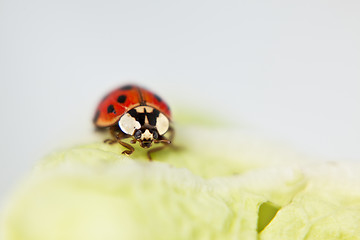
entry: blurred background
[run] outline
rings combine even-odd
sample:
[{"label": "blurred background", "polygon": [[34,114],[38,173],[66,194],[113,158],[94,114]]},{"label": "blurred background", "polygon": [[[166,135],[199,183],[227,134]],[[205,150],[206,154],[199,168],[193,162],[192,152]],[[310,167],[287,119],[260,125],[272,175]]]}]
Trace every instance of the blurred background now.
[{"label": "blurred background", "polygon": [[91,121],[96,105],[103,95],[114,87],[133,81],[149,88],[164,98],[175,112],[187,108],[214,115],[253,129],[277,141],[283,142],[303,153],[325,159],[360,160],[360,96],[360,2],[356,0],[333,1],[309,0],[295,2],[282,0],[234,1],[230,0],[220,1],[149,1],[35,0],[0,0],[0,100],[1,108],[0,195],[1,199],[31,168],[42,157],[54,151],[93,141],[94,135]]}]

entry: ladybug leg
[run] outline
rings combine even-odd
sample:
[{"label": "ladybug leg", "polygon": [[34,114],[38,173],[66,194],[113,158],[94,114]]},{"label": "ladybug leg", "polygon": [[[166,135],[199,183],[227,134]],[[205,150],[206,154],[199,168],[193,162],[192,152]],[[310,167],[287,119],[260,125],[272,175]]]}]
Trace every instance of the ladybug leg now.
[{"label": "ladybug leg", "polygon": [[103,143],[107,143],[111,145],[118,142],[116,141],[118,140],[112,139],[107,139],[103,141],[105,142]]},{"label": "ladybug leg", "polygon": [[129,150],[125,150],[121,153],[126,155],[128,156],[131,155],[134,151],[135,150],[134,147],[133,147],[129,144],[120,140],[118,140],[118,143],[122,145],[123,146]]},{"label": "ladybug leg", "polygon": [[104,141],[110,144],[118,143],[127,149],[122,152],[122,154],[128,155],[128,156],[132,154],[133,153],[135,149],[129,144],[125,142],[122,141],[122,139],[126,139],[126,138],[130,137],[130,136],[124,133],[117,128],[117,126],[112,126],[114,127],[110,127],[110,132],[114,139],[108,139]]}]

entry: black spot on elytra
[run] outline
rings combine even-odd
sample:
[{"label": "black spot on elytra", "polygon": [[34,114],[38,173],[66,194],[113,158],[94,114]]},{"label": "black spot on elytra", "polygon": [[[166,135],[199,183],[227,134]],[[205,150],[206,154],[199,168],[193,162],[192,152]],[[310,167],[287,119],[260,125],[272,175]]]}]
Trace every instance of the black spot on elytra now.
[{"label": "black spot on elytra", "polygon": [[154,96],[157,100],[158,102],[162,102],[162,98],[156,94],[154,94]]},{"label": "black spot on elytra", "polygon": [[121,86],[120,90],[130,90],[135,86],[131,85],[126,85],[122,87]]},{"label": "black spot on elytra", "polygon": [[98,109],[95,114],[93,119],[93,123],[96,123],[100,115],[100,111]]},{"label": "black spot on elytra", "polygon": [[108,106],[107,111],[109,113],[116,113],[113,105],[112,104]]},{"label": "black spot on elytra", "polygon": [[125,95],[121,95],[117,98],[117,102],[120,103],[124,103],[126,100],[127,96]]}]

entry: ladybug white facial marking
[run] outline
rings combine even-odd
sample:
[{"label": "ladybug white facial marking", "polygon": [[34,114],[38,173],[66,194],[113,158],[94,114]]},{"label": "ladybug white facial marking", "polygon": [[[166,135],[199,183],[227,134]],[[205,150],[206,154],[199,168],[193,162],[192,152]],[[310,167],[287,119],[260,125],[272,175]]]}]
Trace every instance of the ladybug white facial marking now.
[{"label": "ladybug white facial marking", "polygon": [[154,108],[153,108],[149,106],[140,106],[135,108],[138,113],[146,113],[144,112],[150,113],[154,111]]},{"label": "ladybug white facial marking", "polygon": [[[150,129],[154,129],[155,128],[158,132],[159,135],[162,135],[166,133],[169,128],[170,124],[169,119],[162,113],[158,110],[152,107],[146,106],[140,106],[133,109],[132,109],[125,114],[129,114],[128,118],[132,117],[133,119],[128,121],[133,123],[129,124],[134,126],[134,122],[138,122],[142,128],[146,126]],[[119,126],[123,131],[122,127],[122,125],[120,122],[122,122],[122,117],[119,122]],[[133,132],[131,127],[131,131],[125,132],[124,130],[125,133],[130,134],[127,132]]]},{"label": "ladybug white facial marking", "polygon": [[142,135],[140,139],[143,140],[151,140],[152,142],[153,138],[153,134],[148,130],[150,129],[146,129],[144,133]]},{"label": "ladybug white facial marking", "polygon": [[157,110],[153,108],[148,106],[144,106],[144,107],[137,107],[138,113],[145,113],[145,122],[143,123],[149,124],[155,126],[158,131],[159,134],[161,135],[165,134],[169,127],[169,121],[167,117],[163,114]]},{"label": "ladybug white facial marking", "polygon": [[144,124],[149,124],[156,127],[157,130],[160,135],[162,135],[166,133],[169,128],[169,126],[170,124],[168,119],[164,114],[153,108],[148,106],[140,106],[136,108],[135,108],[138,114],[141,113],[145,116],[144,120]]},{"label": "ladybug white facial marking", "polygon": [[162,135],[166,133],[169,128],[169,126],[170,124],[168,119],[164,114],[160,113],[157,119],[156,126],[157,129],[159,134]]},{"label": "ladybug white facial marking", "polygon": [[120,119],[118,123],[121,130],[125,133],[129,135],[133,135],[136,129],[140,129],[141,128],[141,124],[133,117],[128,113],[125,113]]},{"label": "ladybug white facial marking", "polygon": [[154,139],[158,139],[159,135],[165,134],[169,128],[170,124],[168,118],[162,113],[158,110],[152,107],[148,106],[139,106],[130,110],[121,117],[118,123],[121,130],[128,135],[132,135],[135,139],[139,141],[141,146],[145,148],[149,148],[154,140]]}]

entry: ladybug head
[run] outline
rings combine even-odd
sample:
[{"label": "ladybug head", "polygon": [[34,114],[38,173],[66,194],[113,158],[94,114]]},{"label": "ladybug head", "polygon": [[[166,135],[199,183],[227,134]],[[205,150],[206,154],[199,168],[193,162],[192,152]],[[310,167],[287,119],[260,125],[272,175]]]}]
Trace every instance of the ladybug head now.
[{"label": "ladybug head", "polygon": [[157,140],[159,137],[158,131],[156,129],[142,128],[137,130],[136,130],[133,135],[136,141],[139,141],[141,147],[146,148],[152,147],[151,146],[154,140]]}]

